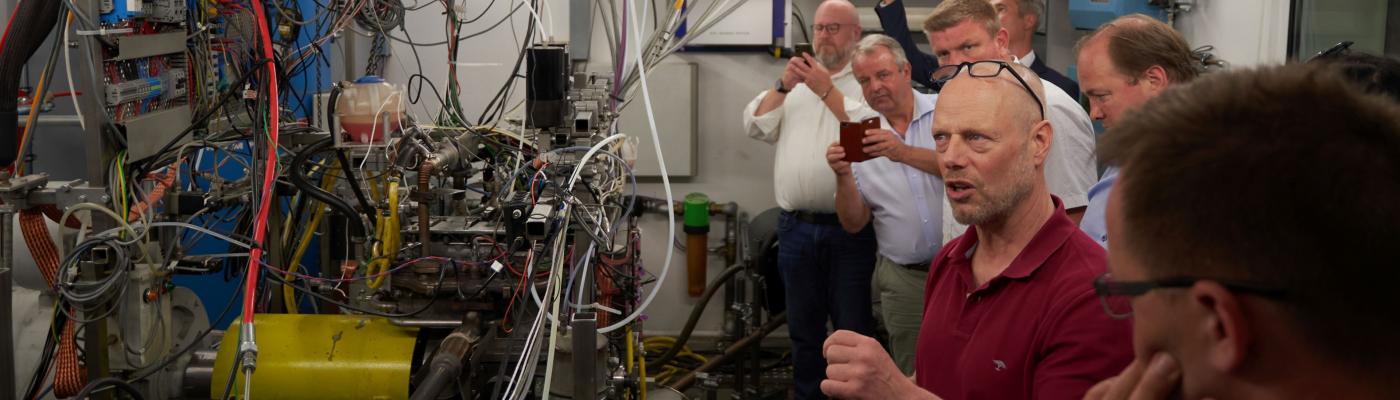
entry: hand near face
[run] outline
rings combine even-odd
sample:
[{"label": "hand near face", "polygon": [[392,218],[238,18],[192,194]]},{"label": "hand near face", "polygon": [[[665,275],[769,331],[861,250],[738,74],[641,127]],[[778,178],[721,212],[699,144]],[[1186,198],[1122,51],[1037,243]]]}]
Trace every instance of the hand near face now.
[{"label": "hand near face", "polygon": [[795,66],[799,77],[803,83],[807,85],[809,89],[819,96],[829,93],[833,85],[831,77],[831,72],[810,54],[803,54],[801,59],[806,62],[793,64],[790,60],[789,66]]},{"label": "hand near face", "polygon": [[908,377],[904,376],[889,356],[875,339],[845,330],[839,330],[831,335],[824,344],[823,353],[828,363],[827,378],[820,386],[824,394],[835,398],[848,399],[864,399],[885,400],[910,398],[909,389],[913,384]]},{"label": "hand near face", "polygon": [[798,84],[803,82],[800,69],[805,67],[806,60],[799,57],[790,58],[781,77],[784,87],[789,90],[793,89]]},{"label": "hand near face", "polygon": [[885,129],[872,129],[865,132],[865,136],[862,140],[864,152],[873,157],[886,157],[895,162],[903,162],[908,147],[903,141],[903,139],[893,132]]},{"label": "hand near face", "polygon": [[1119,375],[1096,384],[1085,395],[1084,400],[1152,400],[1173,398],[1181,383],[1181,371],[1177,361],[1165,353],[1158,353],[1149,360],[1136,359]]},{"label": "hand near face", "polygon": [[851,163],[844,161],[845,151],[838,141],[831,143],[827,149],[826,159],[830,168],[835,172],[838,177],[846,176],[851,174]]}]

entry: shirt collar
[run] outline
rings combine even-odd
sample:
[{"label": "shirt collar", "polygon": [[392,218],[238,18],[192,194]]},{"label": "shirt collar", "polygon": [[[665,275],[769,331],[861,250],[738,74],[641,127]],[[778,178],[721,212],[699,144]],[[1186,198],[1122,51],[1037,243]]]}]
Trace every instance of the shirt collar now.
[{"label": "shirt collar", "polygon": [[1028,68],[1030,68],[1035,61],[1037,56],[1033,49],[1025,55],[1019,58],[1017,61]]},{"label": "shirt collar", "polygon": [[[1018,279],[1028,278],[1079,229],[1065,213],[1063,203],[1058,197],[1051,195],[1056,210],[1043,225],[1027,245],[1001,274],[989,281],[994,281],[999,278]],[[977,226],[970,226],[967,233],[967,239],[964,244],[949,253],[954,261],[970,263],[973,254],[978,244],[978,237],[976,233]]]},{"label": "shirt collar", "polygon": [[918,120],[929,113],[933,112],[936,101],[936,94],[925,94],[915,91],[911,88],[910,90],[913,92],[914,104],[913,120]]},{"label": "shirt collar", "polygon": [[[914,90],[910,88],[914,102],[913,113],[910,122],[910,127],[917,121],[933,111],[936,102],[937,94],[924,94]],[[882,124],[882,128],[893,130],[891,125],[886,115],[876,112]],[[901,137],[905,138],[905,142],[908,143],[908,132]]]},{"label": "shirt collar", "polygon": [[840,78],[847,76],[853,73],[852,70],[851,61],[848,61],[845,67],[839,71],[836,72],[831,75],[833,81]]}]

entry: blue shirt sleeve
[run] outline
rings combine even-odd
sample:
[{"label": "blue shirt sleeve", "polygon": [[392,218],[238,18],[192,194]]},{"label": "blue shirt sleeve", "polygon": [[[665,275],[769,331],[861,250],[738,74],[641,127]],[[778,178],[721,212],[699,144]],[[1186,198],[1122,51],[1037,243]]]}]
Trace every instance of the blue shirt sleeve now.
[{"label": "blue shirt sleeve", "polygon": [[1079,227],[1084,233],[1104,247],[1107,247],[1106,214],[1106,207],[1109,196],[1117,179],[1118,171],[1117,167],[1109,167],[1104,173],[1100,180],[1089,189],[1088,195],[1089,201]]},{"label": "blue shirt sleeve", "polygon": [[880,21],[881,27],[885,34],[893,38],[902,46],[911,66],[911,79],[927,87],[932,88],[931,74],[939,66],[936,58],[929,54],[922,52],[913,41],[909,30],[905,8],[901,0],[894,0],[888,6],[876,5],[875,11]]}]

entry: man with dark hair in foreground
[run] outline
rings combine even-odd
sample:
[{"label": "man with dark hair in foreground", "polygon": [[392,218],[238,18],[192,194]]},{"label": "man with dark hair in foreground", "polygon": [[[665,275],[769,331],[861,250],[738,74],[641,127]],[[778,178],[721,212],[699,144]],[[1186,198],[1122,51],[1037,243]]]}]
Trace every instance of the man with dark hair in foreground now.
[{"label": "man with dark hair in foreground", "polygon": [[1393,338],[1400,329],[1400,314],[1395,313],[1394,283],[1400,280],[1394,251],[1400,248],[1400,107],[1380,95],[1366,94],[1329,69],[1312,64],[1221,73],[1166,92],[1133,112],[1107,134],[1101,147],[1104,159],[1123,168],[1108,205],[1110,272],[1094,284],[1107,314],[1132,319],[1136,360],[1118,377],[1100,383],[1086,396],[1091,399],[1396,398],[1400,395],[1400,343]]}]

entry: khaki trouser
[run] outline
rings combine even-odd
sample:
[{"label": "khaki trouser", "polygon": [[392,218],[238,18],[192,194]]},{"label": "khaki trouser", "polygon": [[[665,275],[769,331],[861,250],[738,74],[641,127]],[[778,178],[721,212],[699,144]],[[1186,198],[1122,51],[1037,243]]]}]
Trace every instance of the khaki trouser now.
[{"label": "khaki trouser", "polygon": [[911,269],[896,263],[881,255],[877,259],[873,280],[880,297],[880,315],[888,333],[891,356],[904,374],[913,374],[915,353],[924,309],[923,298],[928,271]]}]

